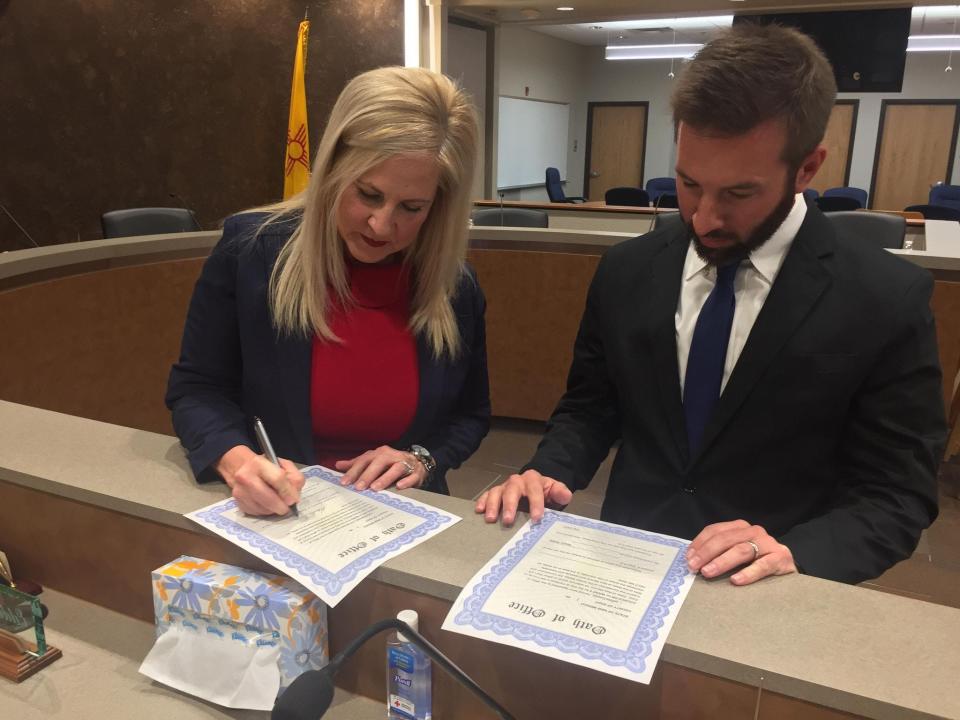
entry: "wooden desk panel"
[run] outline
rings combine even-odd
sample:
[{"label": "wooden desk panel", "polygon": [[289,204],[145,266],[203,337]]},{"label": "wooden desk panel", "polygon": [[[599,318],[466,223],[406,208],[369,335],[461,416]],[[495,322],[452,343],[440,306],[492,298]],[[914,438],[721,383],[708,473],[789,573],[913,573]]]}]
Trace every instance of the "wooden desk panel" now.
[{"label": "wooden desk panel", "polygon": [[583,311],[588,287],[599,262],[600,250],[577,254],[570,253],[480,249],[471,249],[469,258],[476,270],[487,299],[487,345],[493,415],[500,416],[544,420],[548,418],[565,389],[575,338]]},{"label": "wooden desk panel", "polygon": [[[520,720],[603,718],[647,718],[651,720],[752,720],[757,702],[757,688],[662,662],[647,686],[517,649],[439,630],[451,604],[447,601],[368,578],[328,614],[331,657],[368,626],[405,608],[416,608],[421,616],[421,632]],[[0,524],[5,548],[18,572],[51,588],[138,619],[154,621],[149,572],[183,553],[260,570],[270,570],[264,563],[222,539],[199,529],[194,533],[16,485],[0,480]],[[369,641],[344,667],[337,677],[337,687],[365,697],[385,701],[384,637]],[[482,703],[438,668],[434,668],[434,717],[462,720],[486,720],[495,717]],[[763,720],[837,720],[857,717],[772,692],[760,696]],[[38,533],[35,518],[44,518],[43,532]]]}]

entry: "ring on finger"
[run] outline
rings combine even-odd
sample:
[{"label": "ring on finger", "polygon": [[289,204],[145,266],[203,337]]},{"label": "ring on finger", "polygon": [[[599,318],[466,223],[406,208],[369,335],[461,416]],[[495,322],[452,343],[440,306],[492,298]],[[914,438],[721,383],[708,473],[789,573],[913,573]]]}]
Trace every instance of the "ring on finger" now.
[{"label": "ring on finger", "polygon": [[402,460],[396,461],[404,466],[404,472],[402,476],[400,476],[404,478],[414,473],[415,467],[412,463],[404,459]]},{"label": "ring on finger", "polygon": [[753,552],[753,557],[751,562],[756,560],[759,557],[760,551],[758,544],[751,540],[746,540],[745,543],[750,546]]}]

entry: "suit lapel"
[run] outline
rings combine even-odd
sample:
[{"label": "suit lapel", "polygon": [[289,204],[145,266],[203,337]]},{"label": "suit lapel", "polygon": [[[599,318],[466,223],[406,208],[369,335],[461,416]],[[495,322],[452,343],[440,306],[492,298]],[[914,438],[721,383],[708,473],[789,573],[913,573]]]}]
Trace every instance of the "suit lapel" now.
[{"label": "suit lapel", "polygon": [[668,241],[662,250],[655,258],[651,269],[652,281],[652,304],[650,316],[656,322],[652,330],[653,350],[658,388],[664,416],[675,441],[680,458],[686,457],[688,451],[686,429],[683,413],[677,354],[675,318],[688,242],[685,233]]},{"label": "suit lapel", "polygon": [[808,209],[806,217],[784,261],[783,265],[757,318],[705,431],[699,454],[690,461],[695,462],[732,418],[780,350],[812,310],[822,294],[830,286],[831,276],[823,261],[833,250],[835,239],[832,227],[819,211]]},{"label": "suit lapel", "polygon": [[446,368],[446,361],[436,359],[430,346],[423,334],[417,334],[416,338],[418,358],[418,369],[419,385],[417,406],[413,420],[401,438],[397,439],[397,445],[402,448],[406,447],[415,442],[424,442],[422,427],[429,425],[429,419],[436,417],[437,411],[441,396]]},{"label": "suit lapel", "polygon": [[[299,457],[312,462],[315,454],[312,437],[310,402],[310,389],[313,337],[278,335],[272,324],[272,318],[268,311],[269,330],[275,339],[276,357],[276,378],[291,427],[294,441],[300,452]],[[280,250],[290,235],[267,235],[263,237],[265,284],[268,293],[270,275]]]}]

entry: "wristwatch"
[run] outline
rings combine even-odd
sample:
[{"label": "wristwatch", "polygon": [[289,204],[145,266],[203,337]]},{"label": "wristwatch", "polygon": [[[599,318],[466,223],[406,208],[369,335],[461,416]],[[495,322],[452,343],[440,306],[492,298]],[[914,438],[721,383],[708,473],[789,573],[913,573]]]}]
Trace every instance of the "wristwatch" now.
[{"label": "wristwatch", "polygon": [[413,454],[418,461],[423,465],[426,471],[428,479],[437,466],[437,462],[426,448],[415,444],[410,447],[409,452]]}]

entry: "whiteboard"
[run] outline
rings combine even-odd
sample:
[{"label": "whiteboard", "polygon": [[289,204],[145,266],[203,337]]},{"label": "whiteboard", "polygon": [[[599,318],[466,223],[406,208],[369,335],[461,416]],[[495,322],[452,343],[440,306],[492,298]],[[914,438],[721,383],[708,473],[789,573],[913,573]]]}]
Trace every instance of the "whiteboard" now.
[{"label": "whiteboard", "polygon": [[497,182],[498,188],[531,185],[543,185],[545,181],[545,171],[547,167],[557,167],[562,180],[566,180],[567,153],[569,118],[569,105],[558,103],[501,96],[499,100]]}]

